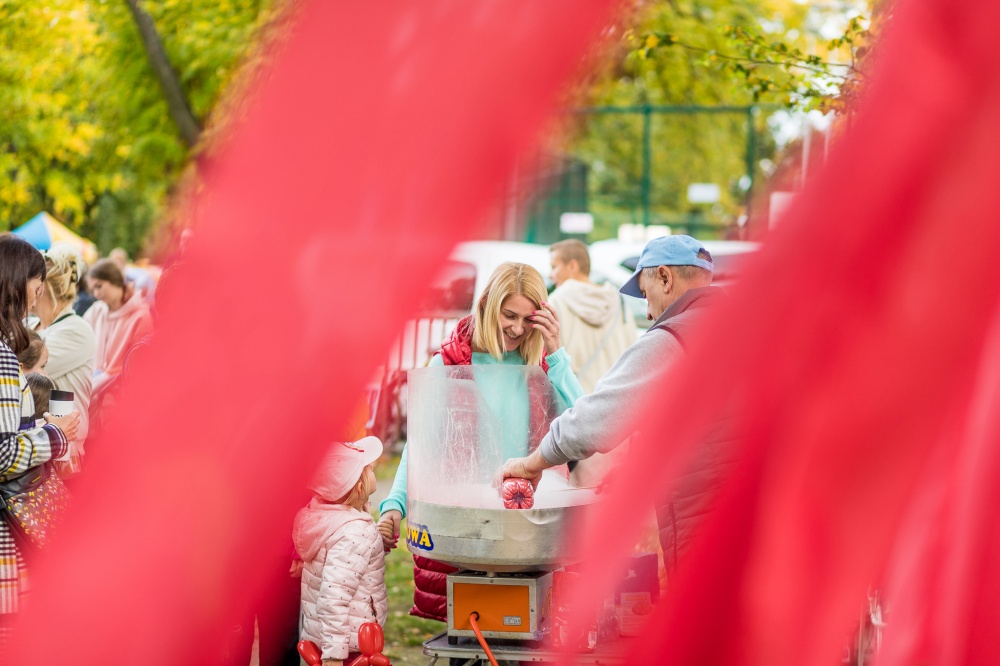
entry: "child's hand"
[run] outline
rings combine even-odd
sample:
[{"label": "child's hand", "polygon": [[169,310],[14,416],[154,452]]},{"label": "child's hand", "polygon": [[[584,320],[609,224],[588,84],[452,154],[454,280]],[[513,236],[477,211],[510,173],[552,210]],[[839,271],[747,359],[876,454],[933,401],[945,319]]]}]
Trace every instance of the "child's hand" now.
[{"label": "child's hand", "polygon": [[402,514],[397,510],[389,510],[382,513],[379,519],[377,526],[383,541],[384,548],[388,551],[397,547],[400,529],[400,523],[402,519]]},{"label": "child's hand", "polygon": [[333,659],[327,660],[322,660],[322,666],[343,666],[343,660]]},{"label": "child's hand", "polygon": [[290,577],[295,578],[301,578],[301,574],[304,564],[302,560],[297,559],[293,559],[290,566],[289,573]]}]

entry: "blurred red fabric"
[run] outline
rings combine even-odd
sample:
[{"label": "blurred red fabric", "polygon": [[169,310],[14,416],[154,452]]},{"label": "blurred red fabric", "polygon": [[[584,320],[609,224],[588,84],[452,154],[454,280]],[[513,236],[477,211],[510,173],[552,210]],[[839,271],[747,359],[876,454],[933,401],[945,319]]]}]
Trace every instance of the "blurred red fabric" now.
[{"label": "blurred red fabric", "polygon": [[871,586],[880,585],[891,612],[882,663],[995,664],[1000,585],[993,561],[997,552],[998,460],[998,280],[1000,139],[1000,53],[995,44],[1000,8],[995,2],[899,1],[869,77],[866,96],[821,170],[807,187],[750,267],[661,392],[644,397],[649,407],[631,460],[617,474],[633,491],[614,495],[581,529],[581,546],[591,554],[575,604],[593,603],[621,571],[606,564],[625,556],[638,532],[642,508],[660,498],[697,443],[699,432],[729,399],[743,405],[741,462],[702,533],[671,578],[669,593],[625,663],[736,664],[838,664]]},{"label": "blurred red fabric", "polygon": [[[1000,51],[995,46],[1000,4],[970,0],[901,0],[857,115],[816,176],[662,393],[645,397],[655,405],[624,471],[635,492],[612,496],[578,534],[592,557],[576,595],[595,601],[640,528],[640,508],[664,492],[724,395],[745,405],[743,462],[629,660],[636,663],[769,664],[835,663],[870,584],[881,583],[894,611],[884,663],[992,663],[1000,599],[993,514],[998,503],[996,314],[1000,147]],[[471,232],[524,144],[531,139],[598,27],[606,2],[576,2],[357,6],[314,0],[303,5],[301,18],[257,104],[211,172],[189,259],[174,287],[186,296],[167,314],[111,432],[91,450],[91,466],[68,530],[36,572],[37,585],[8,664],[57,659],[87,665],[131,660],[167,664],[212,663],[212,649],[241,603],[266,592],[255,587],[255,568],[283,557],[295,498],[312,464],[348,417],[362,384],[452,244]]]},{"label": "blurred red fabric", "polygon": [[34,572],[36,586],[12,649],[2,656],[5,665],[61,661],[82,666],[117,663],[216,664],[230,628],[247,602],[266,598],[261,572],[289,564],[291,520],[313,466],[356,409],[362,389],[455,243],[476,233],[512,173],[517,155],[534,140],[611,13],[608,0],[347,3],[313,0],[303,3],[270,73],[228,146],[209,164],[187,257],[170,280],[171,294],[150,351],[138,360],[119,414],[102,439],[88,447],[88,469],[66,531]]}]

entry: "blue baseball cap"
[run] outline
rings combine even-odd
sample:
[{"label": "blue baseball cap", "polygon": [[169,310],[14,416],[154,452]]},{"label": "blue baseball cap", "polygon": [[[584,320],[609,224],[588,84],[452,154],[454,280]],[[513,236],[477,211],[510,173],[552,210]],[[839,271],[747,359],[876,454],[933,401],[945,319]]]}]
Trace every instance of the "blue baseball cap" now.
[{"label": "blue baseball cap", "polygon": [[[712,272],[713,266],[710,254],[699,241],[690,236],[684,235],[670,235],[656,238],[648,242],[643,249],[635,271],[631,278],[621,287],[620,293],[638,298],[645,298],[639,288],[639,276],[644,268],[663,266],[696,266]],[[698,256],[701,252],[708,256],[708,260]]]}]

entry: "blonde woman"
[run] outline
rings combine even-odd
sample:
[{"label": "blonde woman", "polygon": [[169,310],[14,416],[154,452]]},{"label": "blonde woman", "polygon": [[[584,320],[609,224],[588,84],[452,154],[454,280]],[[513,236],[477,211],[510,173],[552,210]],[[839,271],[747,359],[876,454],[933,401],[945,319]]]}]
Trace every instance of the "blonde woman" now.
[{"label": "blonde woman", "polygon": [[46,373],[60,390],[72,391],[74,395],[74,407],[81,415],[77,438],[70,443],[70,459],[60,470],[63,475],[79,472],[84,451],[84,445],[89,429],[89,409],[95,364],[96,344],[94,331],[73,309],[79,283],[83,278],[86,268],[82,258],[73,246],[57,244],[43,254],[46,268],[46,277],[37,301],[32,311],[40,321],[38,329],[48,351],[48,358],[45,368]]},{"label": "blonde woman", "polygon": [[[492,275],[472,314],[461,320],[438,354],[432,358],[430,365],[537,365],[542,367],[555,392],[560,413],[571,406],[585,393],[572,370],[570,358],[560,342],[558,316],[547,306],[544,280],[536,269],[521,263],[508,262],[499,266]],[[451,567],[415,556],[415,590],[413,615],[446,621],[445,575]],[[406,514],[407,453],[405,447],[391,490],[380,506],[379,530],[387,549],[396,548],[400,522]],[[509,404],[493,405],[499,412],[529,409],[517,394],[524,395],[524,388],[503,387],[490,394],[507,397]],[[505,450],[508,456],[525,454]],[[502,419],[507,422],[526,419]]]}]

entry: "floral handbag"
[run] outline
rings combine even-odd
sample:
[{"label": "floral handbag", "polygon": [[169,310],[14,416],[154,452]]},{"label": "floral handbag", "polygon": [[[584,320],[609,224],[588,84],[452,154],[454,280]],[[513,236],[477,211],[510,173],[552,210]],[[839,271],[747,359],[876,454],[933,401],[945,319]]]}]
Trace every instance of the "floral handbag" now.
[{"label": "floral handbag", "polygon": [[50,463],[29,471],[15,478],[0,483],[0,499],[3,503],[7,521],[17,538],[37,548],[43,548],[62,519],[69,502],[70,494]]}]

